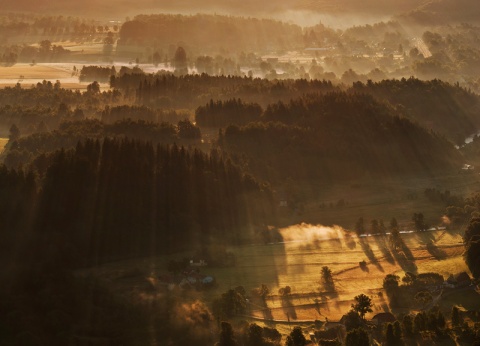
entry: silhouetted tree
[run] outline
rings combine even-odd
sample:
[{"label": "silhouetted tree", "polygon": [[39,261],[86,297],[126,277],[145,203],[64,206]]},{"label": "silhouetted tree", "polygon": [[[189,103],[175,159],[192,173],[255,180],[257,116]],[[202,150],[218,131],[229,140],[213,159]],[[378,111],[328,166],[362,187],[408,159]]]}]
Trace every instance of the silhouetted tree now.
[{"label": "silhouetted tree", "polygon": [[399,321],[398,320],[393,323],[393,332],[395,340],[397,344],[401,344],[402,338],[402,331],[401,326]]},{"label": "silhouetted tree", "polygon": [[466,250],[464,256],[466,263],[471,271],[473,275],[476,279],[480,278],[480,236],[478,235],[472,238],[466,245]]},{"label": "silhouetted tree", "polygon": [[420,312],[416,314],[413,323],[413,328],[415,333],[418,333],[425,330],[426,328],[426,315],[424,312]]},{"label": "silhouetted tree", "polygon": [[408,315],[405,315],[402,321],[403,328],[405,332],[406,336],[410,337],[411,335],[412,337],[414,329],[413,326],[413,320],[411,315],[407,314]]},{"label": "silhouetted tree", "polygon": [[323,266],[321,271],[321,275],[322,281],[328,290],[329,289],[334,289],[334,283],[331,269],[327,266]]},{"label": "silhouetted tree", "polygon": [[427,291],[421,291],[416,294],[414,298],[415,300],[424,306],[432,301],[432,295]]},{"label": "silhouetted tree", "polygon": [[353,310],[351,310],[346,314],[344,316],[344,323],[347,331],[354,330],[352,329],[360,328],[364,323],[363,319],[360,316],[357,311]]},{"label": "silhouetted tree", "polygon": [[253,323],[248,326],[247,335],[246,345],[249,346],[262,346],[264,345],[263,332],[263,328],[254,323]]},{"label": "silhouetted tree", "polygon": [[386,332],[385,336],[386,342],[385,346],[393,346],[397,344],[397,341],[394,335],[393,326],[391,323],[388,323],[386,327]]},{"label": "silhouetted tree", "polygon": [[179,75],[183,75],[188,74],[187,61],[187,56],[184,48],[182,47],[178,47],[175,53],[174,60],[175,74]]},{"label": "silhouetted tree", "polygon": [[238,344],[237,343],[234,337],[234,332],[232,327],[230,323],[228,322],[222,321],[221,324],[220,341],[215,345],[220,346],[235,346]]},{"label": "silhouetted tree", "polygon": [[178,129],[178,134],[180,138],[192,140],[197,140],[201,138],[201,133],[199,128],[193,124],[188,120],[180,120],[177,125]]},{"label": "silhouetted tree", "polygon": [[398,230],[398,223],[396,219],[397,218],[392,218],[390,221],[390,230]]},{"label": "silhouetted tree", "polygon": [[480,236],[480,218],[476,217],[475,217],[470,220],[468,225],[465,231],[463,239],[464,240],[464,244],[467,244],[472,238],[476,236]]},{"label": "silhouetted tree", "polygon": [[95,94],[99,93],[100,91],[100,86],[98,82],[96,81],[93,82],[87,86],[87,92],[89,92]]},{"label": "silhouetted tree", "polygon": [[461,323],[460,315],[459,310],[457,306],[453,306],[451,312],[451,320],[452,326],[459,326]]},{"label": "silhouetted tree", "polygon": [[345,346],[368,346],[370,345],[368,333],[365,330],[361,328],[350,330],[347,334],[345,342]]},{"label": "silhouetted tree", "polygon": [[9,142],[11,142],[12,143],[20,138],[20,131],[16,124],[12,124],[9,130]]},{"label": "silhouetted tree", "polygon": [[284,286],[286,287],[281,287],[278,291],[279,295],[283,297],[288,297],[291,293],[291,287],[289,286]]},{"label": "silhouetted tree", "polygon": [[351,305],[352,309],[357,312],[358,312],[361,318],[364,319],[365,314],[373,311],[371,308],[373,305],[370,297],[369,297],[364,294],[359,294],[361,295],[355,296],[355,303]]},{"label": "silhouetted tree", "polygon": [[402,278],[402,282],[407,285],[410,285],[414,284],[417,278],[418,277],[414,274],[410,272],[406,272],[404,277]]},{"label": "silhouetted tree", "polygon": [[355,230],[357,234],[357,235],[361,235],[365,233],[364,221],[363,217],[360,217],[357,221],[355,225]]},{"label": "silhouetted tree", "polygon": [[414,226],[417,231],[422,231],[426,229],[427,227],[424,220],[424,215],[421,213],[414,213],[412,217],[412,221],[414,221]]},{"label": "silhouetted tree", "polygon": [[391,274],[387,274],[389,275],[386,275],[383,281],[383,287],[389,294],[399,288],[399,278],[397,275]]},{"label": "silhouetted tree", "polygon": [[305,346],[307,343],[307,341],[304,335],[303,336],[302,328],[298,326],[297,325],[287,337],[285,345],[288,346]]}]

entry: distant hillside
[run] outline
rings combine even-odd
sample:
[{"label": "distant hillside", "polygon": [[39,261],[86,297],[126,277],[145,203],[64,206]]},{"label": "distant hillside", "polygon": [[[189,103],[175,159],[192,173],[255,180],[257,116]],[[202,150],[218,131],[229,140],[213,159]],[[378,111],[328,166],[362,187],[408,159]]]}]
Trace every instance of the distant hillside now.
[{"label": "distant hillside", "polygon": [[205,0],[200,2],[195,0],[180,0],[176,1],[156,0],[106,0],[102,1],[88,0],[80,2],[53,0],[40,0],[36,1],[24,0],[4,2],[0,11],[29,11],[37,13],[54,14],[66,14],[85,15],[110,18],[114,16],[119,16],[134,15],[140,13],[165,11],[170,12],[195,13],[211,13],[215,12],[236,15],[265,16],[276,15],[285,11],[310,11],[323,14],[330,14],[393,15],[413,10],[425,0],[405,0],[401,1],[391,0],[368,0],[364,1],[350,0],[283,0],[260,2],[252,0],[235,1],[215,0]]},{"label": "distant hillside", "polygon": [[402,15],[401,18],[422,25],[437,25],[454,22],[480,22],[480,7],[477,0],[430,0],[421,5],[414,10]]},{"label": "distant hillside", "polygon": [[273,20],[225,16],[221,15],[196,15],[190,16],[157,14],[159,15],[140,15],[122,25],[117,50],[124,50],[126,46],[155,46],[168,49],[169,45],[176,45],[180,43],[187,48],[205,52],[217,52],[223,50],[234,52],[248,52],[253,51],[258,52],[279,49],[295,49],[303,46],[302,30],[300,26]]},{"label": "distant hillside", "polygon": [[312,95],[285,103],[280,102],[271,105],[264,111],[263,122],[253,123],[243,127],[229,126],[219,140],[224,149],[245,158],[249,158],[248,165],[255,174],[274,181],[278,179],[282,180],[287,178],[317,180],[326,182],[339,181],[364,177],[387,177],[407,175],[428,176],[459,168],[463,160],[459,152],[444,138],[419,126],[407,119],[397,116],[394,109],[365,94],[350,94],[337,92],[320,96]]},{"label": "distant hillside", "polygon": [[363,84],[360,82],[354,83],[352,90],[356,92],[368,92],[380,100],[387,101],[396,108],[398,112],[419,123],[426,128],[445,135],[452,141],[460,145],[464,142],[465,138],[476,132],[480,125],[480,96],[462,88],[439,80],[424,81],[413,78],[398,80],[384,80],[380,82]]},{"label": "distant hillside", "polygon": [[309,10],[318,12],[342,14],[343,13],[352,13],[364,15],[369,14],[374,14],[393,15],[414,9],[426,1],[424,0],[404,0],[400,1],[394,0],[366,0],[362,1],[354,0],[302,0],[296,2],[295,8]]}]

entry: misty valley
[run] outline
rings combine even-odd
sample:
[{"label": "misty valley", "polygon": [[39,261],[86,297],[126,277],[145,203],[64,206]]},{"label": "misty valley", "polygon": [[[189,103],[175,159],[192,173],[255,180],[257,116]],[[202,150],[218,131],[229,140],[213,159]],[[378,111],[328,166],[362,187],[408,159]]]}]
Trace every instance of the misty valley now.
[{"label": "misty valley", "polygon": [[380,1],[328,0],[259,2],[247,1],[91,1],[76,2],[16,0],[0,6],[0,294],[0,345],[110,345],[323,346],[480,345],[480,8],[475,0],[436,0]]}]

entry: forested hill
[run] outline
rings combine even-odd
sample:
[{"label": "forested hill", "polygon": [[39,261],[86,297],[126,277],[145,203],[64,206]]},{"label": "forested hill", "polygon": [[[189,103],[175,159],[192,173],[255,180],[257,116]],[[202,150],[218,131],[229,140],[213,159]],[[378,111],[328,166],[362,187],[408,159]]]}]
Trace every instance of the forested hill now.
[{"label": "forested hill", "polygon": [[[197,150],[191,151],[175,146],[155,146],[141,141],[105,139],[101,145],[99,141],[88,140],[78,144],[75,150],[61,150],[56,152],[44,178],[36,190],[33,174],[26,175],[0,167],[0,227],[3,231],[0,243],[2,256],[8,256],[11,250],[26,242],[25,236],[34,242],[41,258],[46,257],[47,251],[56,254],[63,265],[71,268],[113,259],[163,254],[182,249],[196,249],[208,256],[209,245],[236,244],[251,234],[246,235],[251,225],[266,222],[272,210],[272,202],[270,190],[214,152],[209,156]],[[24,224],[27,219],[33,221],[28,225]]]},{"label": "forested hill", "polygon": [[300,26],[272,20],[214,15],[198,15],[188,16],[160,14],[162,15],[140,15],[122,25],[120,32],[120,38],[118,42],[117,51],[122,51],[123,47],[130,45],[151,46],[156,46],[164,49],[168,49],[169,44],[183,43],[189,51],[199,51],[205,54],[211,52],[228,51],[232,53],[249,52],[265,52],[279,49],[284,50],[298,49],[303,48],[303,41],[302,30]]},{"label": "forested hill", "polygon": [[[223,101],[240,98],[244,102],[254,102],[264,107],[278,100],[287,100],[311,93],[323,93],[342,90],[341,86],[335,86],[331,82],[315,80],[284,80],[280,81],[239,77],[192,75],[178,77],[170,75],[125,74],[111,79],[111,86],[123,92],[128,89],[136,88],[136,103],[151,107],[168,106],[197,108],[204,105],[212,99]],[[425,127],[445,136],[456,144],[462,144],[465,138],[476,132],[480,125],[480,96],[459,86],[438,80],[423,81],[412,77],[398,80],[393,79],[367,83],[357,82],[351,87],[345,90],[349,93],[369,93],[381,102],[388,102],[395,108],[397,113],[403,115]]]},{"label": "forested hill", "polygon": [[388,101],[391,105],[395,106],[399,112],[418,122],[423,126],[445,135],[451,140],[460,145],[464,143],[464,139],[476,132],[480,125],[480,96],[465,89],[439,80],[425,81],[413,78],[399,80],[386,80],[376,83],[369,82],[365,84],[360,82],[354,83],[352,90],[356,92],[370,93],[380,100]]},{"label": "forested hill", "polygon": [[462,157],[452,144],[444,138],[419,126],[405,118],[398,116],[393,108],[377,101],[371,96],[363,94],[351,94],[334,92],[323,95],[312,95],[293,100],[288,103],[278,102],[267,107],[261,121],[241,127],[234,125],[227,127],[219,140],[220,145],[228,152],[246,154],[250,161],[248,165],[253,172],[264,178],[275,180],[290,177],[294,179],[313,179],[325,182],[340,181],[365,177],[387,177],[409,175],[430,176],[458,169],[462,163]]},{"label": "forested hill", "polygon": [[175,12],[213,12],[233,14],[264,16],[279,14],[285,11],[294,11],[299,10],[325,14],[335,14],[342,13],[392,15],[411,10],[426,0],[405,0],[401,1],[369,0],[360,2],[356,0],[315,0],[307,1],[281,0],[261,2],[253,0],[234,1],[212,0],[205,0],[201,2],[194,0],[179,0],[175,1],[159,0],[154,1],[150,0],[105,0],[100,2],[93,0],[87,0],[79,2],[56,0],[40,0],[36,1],[22,0],[15,1],[4,1],[1,8],[6,11],[29,11],[39,13],[56,13],[82,15],[97,15],[101,12],[103,16],[125,15],[131,13],[161,11]]},{"label": "forested hill", "polygon": [[431,0],[429,1],[425,1],[415,9],[401,16],[402,19],[406,19],[420,25],[443,25],[446,23],[464,23],[468,22],[473,23],[480,23],[480,8],[477,0]]},{"label": "forested hill", "polygon": [[233,98],[240,98],[246,101],[258,103],[263,106],[278,100],[287,100],[293,97],[299,97],[306,93],[318,93],[336,90],[340,90],[340,87],[333,85],[332,81],[318,80],[292,79],[280,81],[236,76],[210,76],[206,74],[196,75],[175,76],[170,74],[160,75],[139,73],[139,74],[130,73],[111,78],[110,85],[114,88],[126,93],[135,90],[135,103],[155,108],[171,107],[176,108],[189,108],[194,109],[213,99],[227,100]]}]

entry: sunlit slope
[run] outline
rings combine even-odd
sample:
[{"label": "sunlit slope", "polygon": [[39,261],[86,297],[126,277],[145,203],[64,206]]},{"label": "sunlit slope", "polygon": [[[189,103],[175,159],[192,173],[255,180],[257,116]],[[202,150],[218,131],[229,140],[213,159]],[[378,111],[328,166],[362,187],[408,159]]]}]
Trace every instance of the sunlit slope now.
[{"label": "sunlit slope", "polygon": [[[218,285],[214,290],[195,292],[190,291],[191,299],[200,299],[209,303],[231,287],[243,286],[248,291],[265,283],[271,291],[266,303],[272,318],[277,321],[296,320],[339,320],[344,313],[349,310],[355,296],[362,292],[372,297],[374,302],[374,312],[369,317],[388,308],[389,303],[386,295],[381,295],[384,275],[395,274],[401,277],[408,271],[418,273],[437,272],[445,277],[463,270],[467,270],[462,258],[463,248],[461,235],[454,231],[443,231],[403,234],[404,248],[394,251],[388,246],[388,236],[358,238],[338,227],[332,228],[316,225],[300,224],[281,230],[283,235],[288,241],[284,243],[249,245],[229,248],[236,256],[236,265],[232,267],[211,267],[201,268],[201,274],[214,276]],[[100,277],[119,294],[130,295],[133,287],[142,287],[149,281],[161,288],[161,284],[158,278],[166,272],[166,265],[171,258],[180,258],[180,255],[113,263],[90,270],[78,271],[83,275],[90,273]],[[321,281],[321,268],[327,265],[332,271],[334,283],[333,291],[326,289]],[[249,314],[262,319],[266,317],[264,307],[252,299]],[[278,294],[278,290],[288,285],[293,291],[287,307]],[[363,269],[358,265],[362,260],[367,264]]]}]

